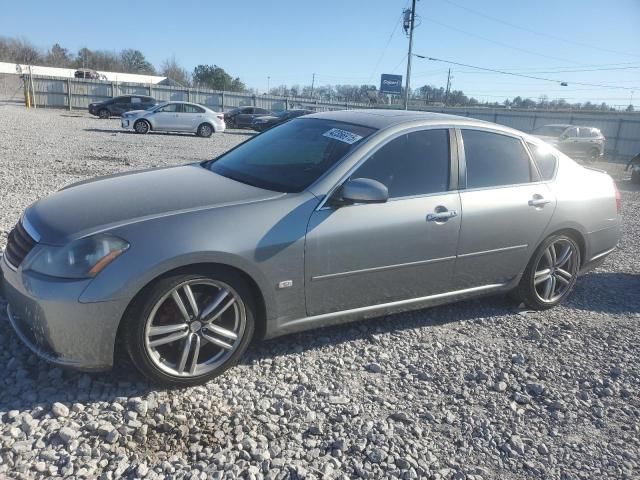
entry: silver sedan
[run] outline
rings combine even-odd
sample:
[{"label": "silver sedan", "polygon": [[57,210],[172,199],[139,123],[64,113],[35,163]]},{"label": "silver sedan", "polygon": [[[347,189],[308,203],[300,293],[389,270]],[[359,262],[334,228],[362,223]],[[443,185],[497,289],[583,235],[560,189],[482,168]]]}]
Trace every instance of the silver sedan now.
[{"label": "silver sedan", "polygon": [[146,110],[137,110],[124,113],[121,118],[121,126],[126,129],[133,129],[136,133],[145,134],[151,131],[178,132],[190,132],[202,137],[209,137],[214,133],[223,132],[225,128],[224,116],[201,105],[187,102],[176,102],[163,103]]},{"label": "silver sedan", "polygon": [[533,309],[550,309],[566,299],[580,274],[599,264],[617,246],[620,223],[620,197],[613,181],[606,173],[582,166],[535,137],[502,126],[460,117],[425,113],[371,110],[322,113],[298,118],[263,133],[211,161],[109,176],[72,185],[30,206],[10,235],[1,265],[9,319],[21,340],[39,355],[55,363],[85,369],[107,369],[113,365],[115,341],[122,341],[138,369],[154,382],[177,385],[201,384],[237,362],[253,337],[267,338],[317,327],[508,291]]}]

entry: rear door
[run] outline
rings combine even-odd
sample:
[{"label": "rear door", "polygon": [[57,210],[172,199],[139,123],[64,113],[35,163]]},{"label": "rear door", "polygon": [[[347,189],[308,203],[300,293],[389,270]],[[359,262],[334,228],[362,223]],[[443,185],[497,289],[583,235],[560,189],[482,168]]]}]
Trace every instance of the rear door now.
[{"label": "rear door", "polygon": [[153,128],[157,130],[173,131],[177,131],[181,129],[179,123],[179,116],[182,111],[181,104],[177,103],[169,103],[155,111],[152,119],[154,124]]},{"label": "rear door", "polygon": [[125,112],[131,110],[130,105],[131,107],[131,97],[127,96],[123,96],[121,97],[117,97],[114,101],[112,105],[111,112],[117,115],[120,115]]},{"label": "rear door", "polygon": [[253,118],[253,114],[255,109],[252,107],[243,107],[238,114],[235,119],[235,124],[240,127],[246,127],[251,125]]},{"label": "rear door", "polygon": [[452,187],[450,178],[457,179],[457,175],[451,175],[449,130],[440,128],[400,134],[372,153],[364,163],[351,174],[349,178],[370,178],[385,184],[389,190],[389,201],[379,204],[360,204],[332,207],[330,202],[313,213],[309,223],[306,243],[305,266],[307,305],[308,315],[314,315],[427,296],[444,292],[450,289],[460,226],[460,203],[458,191]]},{"label": "rear door", "polygon": [[559,145],[561,150],[566,154],[571,157],[580,156],[581,150],[580,142],[579,133],[578,127],[571,127],[566,130],[561,140]]},{"label": "rear door", "polygon": [[205,110],[201,107],[195,105],[187,104],[182,104],[183,112],[179,114],[181,129],[187,131],[195,131],[199,125],[203,122]]},{"label": "rear door", "polygon": [[552,216],[556,202],[554,194],[541,179],[528,151],[519,137],[484,129],[461,129],[461,184],[467,187],[460,191],[462,218],[454,281],[457,289],[505,283],[523,271]]}]

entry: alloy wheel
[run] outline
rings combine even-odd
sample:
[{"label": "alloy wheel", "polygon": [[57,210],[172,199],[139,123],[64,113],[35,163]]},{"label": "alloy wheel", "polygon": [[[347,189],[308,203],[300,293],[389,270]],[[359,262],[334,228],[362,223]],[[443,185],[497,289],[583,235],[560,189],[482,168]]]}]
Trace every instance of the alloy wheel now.
[{"label": "alloy wheel", "polygon": [[151,311],[145,326],[145,346],[148,356],[156,367],[173,376],[186,377],[194,377],[207,374],[226,362],[238,348],[242,341],[246,326],[246,308],[240,297],[230,286],[215,280],[197,279],[184,282],[169,291],[159,300]]},{"label": "alloy wheel", "polygon": [[200,136],[204,137],[208,137],[212,135],[213,132],[211,127],[208,125],[202,125],[200,128]]},{"label": "alloy wheel", "polygon": [[561,238],[552,243],[545,249],[536,266],[533,280],[535,293],[539,300],[546,303],[553,303],[559,300],[571,289],[578,273],[578,254],[574,244],[566,239]]},{"label": "alloy wheel", "polygon": [[142,134],[143,134],[147,133],[149,129],[149,125],[144,121],[138,121],[134,126],[136,132]]}]

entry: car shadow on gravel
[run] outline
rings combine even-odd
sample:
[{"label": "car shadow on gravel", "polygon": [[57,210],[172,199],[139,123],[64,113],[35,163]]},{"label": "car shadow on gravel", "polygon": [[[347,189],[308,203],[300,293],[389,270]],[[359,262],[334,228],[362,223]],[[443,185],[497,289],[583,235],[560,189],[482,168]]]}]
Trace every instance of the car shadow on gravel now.
[{"label": "car shadow on gravel", "polygon": [[[138,135],[137,133],[131,130],[120,129],[116,128],[111,129],[91,128],[85,128],[84,131],[91,132],[103,133],[114,134],[114,133],[123,134]],[[192,133],[185,133],[165,132],[161,132],[151,131],[144,135],[172,136],[181,137],[197,137]]]},{"label": "car shadow on gravel", "polygon": [[[26,410],[41,406],[45,407],[55,402],[80,403],[111,402],[120,397],[144,396],[148,393],[162,389],[145,382],[125,355],[117,354],[118,360],[113,370],[108,372],[86,373],[61,369],[39,359],[20,343],[8,324],[2,299],[0,299],[0,344],[7,346],[9,350],[0,354],[0,363],[4,363],[5,367],[0,374],[0,411],[12,409]],[[302,353],[359,341],[377,342],[382,336],[419,328],[435,328],[451,323],[471,320],[481,324],[487,318],[498,318],[516,314],[518,309],[514,302],[505,295],[497,295],[419,310],[378,317],[299,333],[252,343],[240,365],[250,365],[263,359]],[[616,314],[640,312],[640,275],[620,273],[603,273],[593,272],[581,278],[566,305],[570,308]],[[222,377],[235,373],[232,369]]]},{"label": "car shadow on gravel", "polygon": [[[0,412],[11,410],[30,410],[40,406],[46,409],[55,402],[91,404],[97,402],[110,402],[123,397],[139,397],[163,389],[145,382],[123,351],[117,354],[118,359],[113,370],[106,372],[85,373],[61,368],[39,359],[14,334],[6,317],[4,299],[0,298],[0,344],[6,348],[0,354],[0,363],[6,367],[0,371]],[[250,365],[263,359],[316,350],[358,340],[376,341],[377,336],[416,328],[437,327],[451,322],[512,314],[516,311],[514,303],[503,296],[496,296],[462,302],[450,305],[374,318],[285,336],[270,340],[253,342],[240,364]],[[234,374],[233,368],[220,378]]]},{"label": "car shadow on gravel", "polygon": [[569,307],[581,310],[611,314],[627,314],[640,313],[640,274],[601,272],[592,272],[580,277],[573,291],[565,303]]},{"label": "car shadow on gravel", "polygon": [[620,180],[615,183],[620,191],[629,192],[640,192],[640,183],[632,183],[630,179],[626,179],[624,180]]}]

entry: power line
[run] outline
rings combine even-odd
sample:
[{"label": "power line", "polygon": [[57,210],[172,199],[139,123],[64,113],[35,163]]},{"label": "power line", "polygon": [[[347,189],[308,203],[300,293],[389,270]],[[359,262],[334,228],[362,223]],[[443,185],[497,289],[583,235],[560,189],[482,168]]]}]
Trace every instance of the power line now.
[{"label": "power line", "polygon": [[554,56],[544,54],[507,44],[473,33],[461,29],[438,21],[436,20],[425,17],[425,20],[433,23],[469,36],[483,40],[506,48],[537,56],[569,63],[580,66],[582,66],[580,63]]},{"label": "power line", "polygon": [[[506,75],[514,76],[549,82],[558,83],[563,86],[567,86],[567,82],[561,80],[535,76],[524,74],[476,66],[442,59],[415,54],[416,57],[432,61],[436,61],[459,66],[503,74]],[[634,90],[638,90],[638,87],[631,87],[617,86],[579,82],[573,82],[572,80],[571,84],[586,86],[590,86],[615,89]]]},{"label": "power line", "polygon": [[374,67],[370,76],[369,75],[368,83],[372,83],[371,82],[388,48],[389,44],[390,44],[404,15],[400,14],[392,31],[387,41],[379,58]]},{"label": "power line", "polygon": [[446,2],[457,7],[487,19],[521,30],[540,36],[547,37],[559,41],[574,45],[596,50],[604,51],[604,52],[636,57],[640,57],[640,55],[608,49],[571,40],[556,36],[552,34],[541,32],[497,18],[471,8],[459,4],[450,0],[443,0]]},{"label": "power line", "polygon": [[[583,69],[574,69],[554,70],[528,71],[527,73],[537,74],[552,73],[565,73],[582,72],[605,71],[636,69],[640,68],[640,65],[634,65],[636,66],[616,67],[603,68]],[[461,71],[457,73],[484,73],[486,72],[466,71]]]}]

